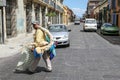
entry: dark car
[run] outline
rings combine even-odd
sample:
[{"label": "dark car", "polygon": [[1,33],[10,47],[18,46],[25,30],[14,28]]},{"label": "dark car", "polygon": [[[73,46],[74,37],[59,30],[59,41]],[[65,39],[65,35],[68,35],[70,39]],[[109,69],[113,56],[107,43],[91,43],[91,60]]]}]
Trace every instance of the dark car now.
[{"label": "dark car", "polygon": [[104,23],[101,27],[100,31],[102,35],[103,34],[114,35],[119,35],[119,30],[118,26],[116,26],[110,23]]}]

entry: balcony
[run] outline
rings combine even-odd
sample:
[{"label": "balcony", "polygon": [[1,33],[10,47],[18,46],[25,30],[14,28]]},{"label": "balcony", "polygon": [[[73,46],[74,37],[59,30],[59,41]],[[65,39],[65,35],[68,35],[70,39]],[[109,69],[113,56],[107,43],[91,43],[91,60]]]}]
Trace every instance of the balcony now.
[{"label": "balcony", "polygon": [[56,5],[56,9],[61,12],[63,12],[63,9],[58,5]]},{"label": "balcony", "polygon": [[55,4],[54,1],[50,1],[50,5],[55,8]]},{"label": "balcony", "polygon": [[43,0],[45,3],[49,4],[49,0]]}]

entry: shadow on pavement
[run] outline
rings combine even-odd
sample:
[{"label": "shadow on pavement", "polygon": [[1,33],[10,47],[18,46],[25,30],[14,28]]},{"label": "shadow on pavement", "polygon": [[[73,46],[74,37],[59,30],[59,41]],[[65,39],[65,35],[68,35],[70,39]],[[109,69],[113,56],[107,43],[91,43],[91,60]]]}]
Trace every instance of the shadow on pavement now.
[{"label": "shadow on pavement", "polygon": [[105,35],[101,34],[99,30],[97,31],[98,35],[99,35],[111,43],[116,45],[120,45],[120,35]]},{"label": "shadow on pavement", "polygon": [[38,66],[35,71],[36,72],[29,72],[28,70],[24,71],[20,71],[14,72],[13,70],[14,73],[19,74],[26,74],[31,75],[37,73],[43,72],[47,72],[45,67],[40,67]]}]

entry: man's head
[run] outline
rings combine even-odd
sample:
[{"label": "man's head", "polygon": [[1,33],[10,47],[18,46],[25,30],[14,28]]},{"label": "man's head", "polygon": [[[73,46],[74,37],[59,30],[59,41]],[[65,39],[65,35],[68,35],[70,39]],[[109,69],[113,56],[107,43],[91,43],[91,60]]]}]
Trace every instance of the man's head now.
[{"label": "man's head", "polygon": [[33,24],[33,28],[36,29],[39,27],[39,22],[37,21],[33,21],[32,24]]}]

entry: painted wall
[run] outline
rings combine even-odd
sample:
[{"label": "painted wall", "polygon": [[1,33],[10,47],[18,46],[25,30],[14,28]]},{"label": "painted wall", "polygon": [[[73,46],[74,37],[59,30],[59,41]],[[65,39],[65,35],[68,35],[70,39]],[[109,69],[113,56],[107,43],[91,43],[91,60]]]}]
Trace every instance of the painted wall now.
[{"label": "painted wall", "polygon": [[18,33],[22,33],[26,31],[25,22],[24,24],[25,20],[25,16],[24,9],[24,5],[23,0],[18,0],[17,4],[18,2],[17,6],[18,4],[18,7],[16,11],[17,15],[16,13],[17,17],[17,31]]}]

